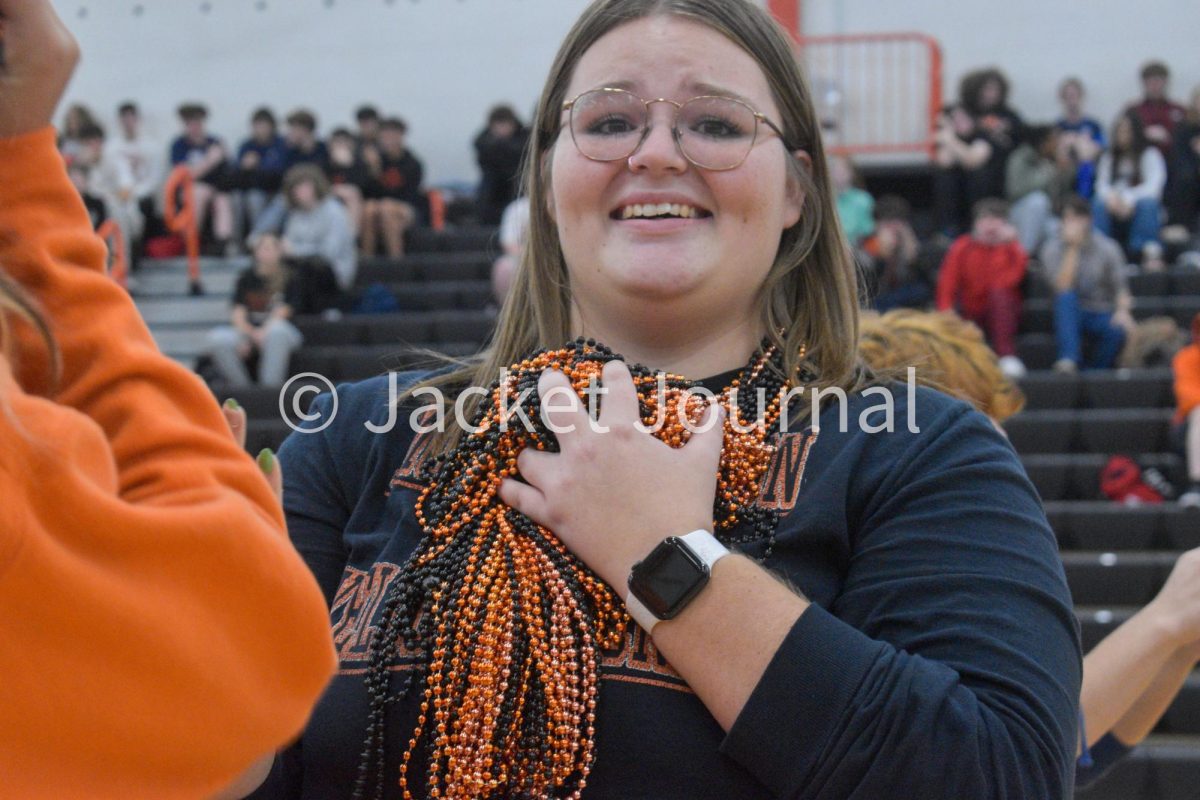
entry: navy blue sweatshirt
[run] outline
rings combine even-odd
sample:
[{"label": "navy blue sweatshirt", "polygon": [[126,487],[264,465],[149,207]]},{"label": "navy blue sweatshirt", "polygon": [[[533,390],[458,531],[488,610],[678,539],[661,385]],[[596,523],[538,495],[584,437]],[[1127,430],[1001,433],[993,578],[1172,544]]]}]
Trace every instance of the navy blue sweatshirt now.
[{"label": "navy blue sweatshirt", "polygon": [[[623,648],[604,655],[597,727],[597,757],[584,800],[780,798],[1058,799],[1072,796],[1081,669],[1078,628],[1055,542],[1036,494],[1010,445],[987,420],[964,403],[918,388],[911,417],[920,433],[909,432],[909,404],[903,387],[896,387],[894,432],[867,433],[859,425],[860,413],[874,426],[885,422],[881,395],[853,395],[847,404],[848,429],[840,431],[836,401],[821,413],[819,431],[798,431],[783,438],[757,501],[781,510],[775,552],[766,563],[813,602],[785,639],[731,730],[726,733],[635,624]],[[348,798],[363,746],[368,700],[362,678],[381,599],[422,535],[414,516],[422,438],[414,438],[404,411],[391,433],[372,434],[363,423],[384,424],[389,418],[387,377],[340,387],[337,419],[320,433],[294,433],[281,448],[288,529],[329,599],[341,666],[299,743],[281,756],[257,798]],[[414,725],[419,697],[409,697],[389,709],[387,787],[397,797],[398,764]],[[313,406],[327,419],[333,404],[325,394]],[[761,556],[765,542],[739,545],[749,556]]]}]

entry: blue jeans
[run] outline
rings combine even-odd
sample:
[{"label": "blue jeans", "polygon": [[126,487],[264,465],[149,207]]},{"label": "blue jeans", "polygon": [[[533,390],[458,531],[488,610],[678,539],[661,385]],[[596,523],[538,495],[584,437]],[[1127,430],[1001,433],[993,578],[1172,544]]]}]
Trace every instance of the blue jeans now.
[{"label": "blue jeans", "polygon": [[1126,223],[1128,227],[1127,240],[1123,242],[1114,235],[1114,220],[1102,198],[1097,194],[1092,200],[1093,220],[1095,228],[1105,235],[1118,240],[1119,244],[1125,245],[1128,252],[1136,257],[1140,254],[1145,245],[1158,242],[1161,204],[1158,200],[1150,199],[1139,200],[1135,205],[1133,215]]},{"label": "blue jeans", "polygon": [[[1088,369],[1109,369],[1113,367],[1126,339],[1125,329],[1111,323],[1112,312],[1093,312],[1080,309],[1076,292],[1070,291],[1058,295],[1055,302],[1054,319],[1059,359],[1068,359]],[[1092,345],[1088,359],[1084,363],[1082,357],[1082,340],[1085,336]]]},{"label": "blue jeans", "polygon": [[919,281],[914,281],[910,283],[900,285],[889,291],[882,292],[874,298],[872,305],[881,314],[896,308],[923,308],[931,301],[931,292],[928,285]]}]

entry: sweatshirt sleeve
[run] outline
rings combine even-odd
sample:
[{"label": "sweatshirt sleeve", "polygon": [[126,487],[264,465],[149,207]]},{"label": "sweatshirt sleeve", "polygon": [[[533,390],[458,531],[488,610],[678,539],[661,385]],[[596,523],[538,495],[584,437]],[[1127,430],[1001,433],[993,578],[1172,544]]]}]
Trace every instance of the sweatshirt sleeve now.
[{"label": "sweatshirt sleeve", "polygon": [[1035,493],[1013,451],[984,417],[960,404],[939,403],[941,410],[922,419],[920,436],[883,435],[863,446],[847,503],[853,547],[841,593],[828,610],[812,604],[795,623],[721,747],[781,797],[821,799],[903,797],[966,800],[1040,800],[1069,797],[1073,777],[1081,664],[1078,629],[1054,539]]},{"label": "sweatshirt sleeve", "polygon": [[161,355],[125,292],[103,274],[104,253],[54,146],[53,130],[46,130],[0,141],[0,265],[37,301],[52,327],[63,365],[57,384],[49,380],[47,354],[28,334],[17,338],[20,376],[0,383],[0,471],[4,501],[0,505],[0,673],[0,779],[5,794],[23,797],[178,798],[207,796],[237,776],[254,759],[282,745],[302,728],[335,663],[322,594],[285,534],[282,511],[252,459],[234,444],[215,400],[195,375]]}]

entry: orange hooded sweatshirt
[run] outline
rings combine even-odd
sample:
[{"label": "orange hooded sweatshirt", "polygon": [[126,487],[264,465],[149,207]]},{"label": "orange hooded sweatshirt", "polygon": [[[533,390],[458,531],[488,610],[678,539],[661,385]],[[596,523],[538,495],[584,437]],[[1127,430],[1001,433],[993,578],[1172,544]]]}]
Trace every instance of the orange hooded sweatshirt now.
[{"label": "orange hooded sweatshirt", "polygon": [[0,356],[0,796],[17,798],[197,798],[224,787],[252,762],[298,734],[335,666],[327,609],[317,584],[287,539],[281,508],[252,459],[235,445],[217,405],[198,378],[160,354],[126,293],[102,273],[106,254],[57,154],[53,129],[0,140],[0,267],[38,302],[52,326],[64,365],[57,385],[51,388],[48,353],[27,330],[17,331],[17,365]]}]

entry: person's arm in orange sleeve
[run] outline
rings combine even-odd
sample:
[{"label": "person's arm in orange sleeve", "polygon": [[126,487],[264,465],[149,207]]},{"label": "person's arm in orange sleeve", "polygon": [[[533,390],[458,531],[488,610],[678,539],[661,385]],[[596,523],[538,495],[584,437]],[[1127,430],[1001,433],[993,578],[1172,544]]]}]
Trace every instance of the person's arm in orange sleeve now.
[{"label": "person's arm in orange sleeve", "polygon": [[1177,405],[1177,419],[1182,419],[1193,409],[1200,405],[1200,345],[1192,344],[1179,351],[1174,358],[1172,364],[1174,379],[1174,388]]},{"label": "person's arm in orange sleeve", "polygon": [[965,241],[961,239],[953,244],[944,258],[938,276],[935,299],[936,306],[939,311],[950,311],[955,309],[960,281],[962,254],[965,247]]},{"label": "person's arm in orange sleeve", "polygon": [[127,295],[103,274],[104,250],[63,167],[47,122],[77,58],[74,44],[46,0],[0,0],[6,63],[0,70],[0,267],[37,302],[51,326],[61,358],[61,379],[51,381],[48,353],[26,329],[16,338],[18,375],[0,358],[0,607],[0,794],[25,798],[200,798],[221,789],[260,756],[298,734],[336,664],[323,595],[286,536],[280,507],[253,461],[234,444],[216,403],[195,375],[160,355]]}]

